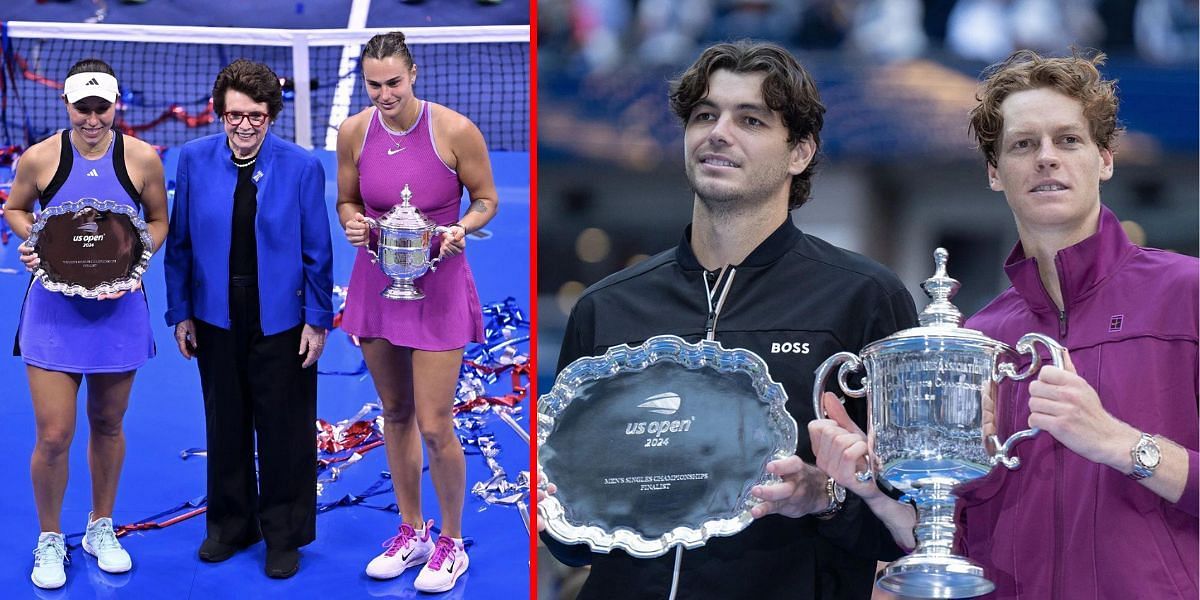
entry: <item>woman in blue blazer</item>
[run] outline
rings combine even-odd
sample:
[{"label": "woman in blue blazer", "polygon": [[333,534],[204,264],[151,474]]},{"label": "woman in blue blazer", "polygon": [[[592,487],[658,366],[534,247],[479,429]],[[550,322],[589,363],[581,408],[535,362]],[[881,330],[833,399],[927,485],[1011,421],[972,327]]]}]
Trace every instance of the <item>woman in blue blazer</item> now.
[{"label": "woman in blue blazer", "polygon": [[[316,156],[268,131],[284,105],[278,77],[266,65],[238,59],[219,73],[213,89],[214,106],[225,132],[184,144],[180,156],[165,261],[168,300],[167,323],[174,326],[179,350],[185,358],[197,357],[206,414],[208,461],[207,535],[198,552],[200,560],[217,563],[263,538],[267,545],[266,573],[273,578],[291,577],[298,569],[300,548],[315,539],[316,450],[312,427],[316,417],[316,364],[332,321],[332,250],[324,195],[324,171]],[[260,467],[257,481],[255,474],[255,433]]]}]

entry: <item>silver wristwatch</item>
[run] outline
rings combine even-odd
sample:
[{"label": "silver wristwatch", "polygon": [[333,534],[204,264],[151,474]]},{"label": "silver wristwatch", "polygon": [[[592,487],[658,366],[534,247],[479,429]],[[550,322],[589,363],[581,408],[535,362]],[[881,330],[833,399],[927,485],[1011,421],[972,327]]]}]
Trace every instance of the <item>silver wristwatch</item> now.
[{"label": "silver wristwatch", "polygon": [[836,515],[841,510],[846,497],[846,491],[844,487],[838,484],[832,477],[828,477],[825,488],[829,503],[827,507],[823,510],[813,514],[816,518],[824,520],[829,519]]},{"label": "silver wristwatch", "polygon": [[1133,471],[1127,476],[1131,479],[1137,481],[1152,476],[1159,465],[1161,460],[1161,451],[1159,446],[1152,435],[1142,432],[1138,441],[1131,450],[1131,454],[1133,465]]}]

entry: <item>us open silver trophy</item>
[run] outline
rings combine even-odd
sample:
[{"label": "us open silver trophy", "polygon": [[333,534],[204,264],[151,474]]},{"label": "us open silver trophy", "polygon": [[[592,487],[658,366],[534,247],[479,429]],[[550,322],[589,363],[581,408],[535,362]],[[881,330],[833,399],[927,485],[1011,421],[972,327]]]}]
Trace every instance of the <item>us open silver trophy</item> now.
[{"label": "us open silver trophy", "polygon": [[[1003,442],[985,430],[985,404],[995,402],[997,387],[1005,378],[1020,381],[1035,375],[1042,363],[1034,344],[1044,345],[1054,366],[1062,367],[1062,349],[1052,338],[1030,332],[1019,339],[1015,350],[974,330],[959,327],[963,316],[950,301],[961,284],[946,275],[947,252],[940,247],[934,252],[936,273],[921,286],[932,300],[920,316],[920,326],[899,332],[865,346],[860,356],[845,351],[827,358],[817,370],[813,398],[815,414],[823,415],[820,398],[828,376],[836,366],[838,385],[847,396],[867,398],[870,419],[868,435],[869,471],[856,474],[862,482],[880,476],[916,503],[918,514],[914,533],[917,545],[913,553],[887,566],[876,579],[882,589],[912,598],[967,598],[991,592],[995,587],[979,564],[953,553],[955,486],[984,476],[998,463],[1009,469],[1019,468],[1019,457],[1010,456],[1015,443],[1038,434],[1038,428],[1019,431]],[[854,388],[846,381],[850,373],[866,368],[861,387]],[[1029,354],[1030,366],[1018,373],[1015,361],[1022,354]]]},{"label": "us open silver trophy", "polygon": [[441,258],[429,259],[432,236],[445,232],[448,228],[437,225],[426,217],[415,207],[410,204],[412,193],[406,183],[401,193],[402,202],[377,220],[366,216],[365,220],[372,229],[379,229],[378,252],[371,250],[368,242],[367,249],[373,260],[391,280],[391,284],[380,293],[385,298],[403,300],[415,300],[423,298],[424,294],[415,286],[414,281],[430,270],[434,270]]}]

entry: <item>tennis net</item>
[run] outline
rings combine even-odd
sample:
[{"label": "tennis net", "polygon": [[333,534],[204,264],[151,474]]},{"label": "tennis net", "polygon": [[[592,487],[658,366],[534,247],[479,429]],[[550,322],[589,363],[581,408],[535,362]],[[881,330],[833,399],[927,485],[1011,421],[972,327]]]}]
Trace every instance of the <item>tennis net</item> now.
[{"label": "tennis net", "polygon": [[[212,111],[211,90],[218,71],[237,58],[245,58],[267,64],[284,80],[285,107],[272,131],[305,147],[335,148],[336,129],[346,117],[369,105],[357,65],[362,44],[374,35],[391,29],[348,29],[298,30],[17,22],[0,23],[0,134],[3,145],[25,147],[67,126],[61,98],[62,82],[70,66],[82,58],[102,58],[114,68],[123,90],[118,104],[117,127],[158,146],[172,146],[222,130]],[[416,92],[421,98],[448,106],[466,116],[479,126],[491,150],[529,151],[530,44],[528,26],[402,28],[421,74]]]}]

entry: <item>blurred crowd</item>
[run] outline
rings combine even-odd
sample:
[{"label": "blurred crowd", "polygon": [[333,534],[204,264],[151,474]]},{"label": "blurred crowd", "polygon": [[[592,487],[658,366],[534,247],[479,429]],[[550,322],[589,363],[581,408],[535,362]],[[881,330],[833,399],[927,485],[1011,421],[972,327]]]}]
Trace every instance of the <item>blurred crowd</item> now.
[{"label": "blurred crowd", "polygon": [[848,51],[881,60],[901,60],[932,55],[946,55],[993,63],[1019,47],[1058,52],[1071,45],[1101,48],[1113,55],[1134,55],[1156,64],[1179,64],[1198,60],[1198,1],[1194,0],[538,0],[539,59],[543,68],[610,72],[632,61],[645,65],[674,65],[690,60],[701,46],[716,40],[750,37],[772,39],[798,49]]}]

